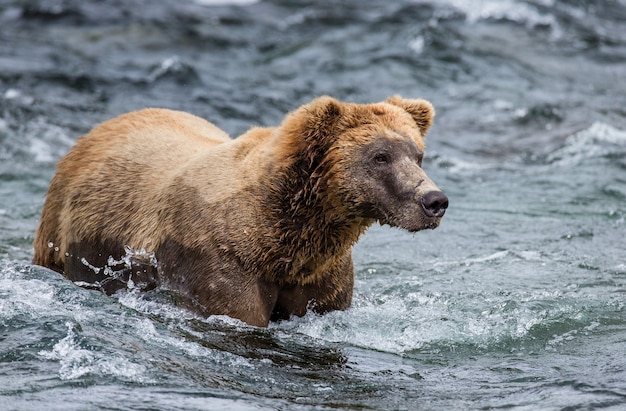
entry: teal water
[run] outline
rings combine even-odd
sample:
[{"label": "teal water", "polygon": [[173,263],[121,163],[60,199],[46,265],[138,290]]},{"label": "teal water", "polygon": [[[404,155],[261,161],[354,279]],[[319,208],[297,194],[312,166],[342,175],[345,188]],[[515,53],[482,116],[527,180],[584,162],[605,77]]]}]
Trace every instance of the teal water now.
[{"label": "teal water", "polygon": [[[0,1],[0,410],[158,409],[313,410],[338,409],[408,410],[477,409],[554,410],[626,409],[626,81],[626,2],[619,0],[600,2],[542,0],[347,2],[278,1],[213,4],[209,1],[107,2]],[[143,294],[129,290],[110,297],[78,287],[52,271],[31,265],[33,235],[56,162],[93,125],[126,111],[151,106],[185,109],[212,121],[235,136],[253,125],[275,125],[288,111],[322,93],[357,102],[377,101],[394,94],[431,99],[438,112],[428,143],[424,168],[450,198],[450,208],[438,230],[412,234],[374,225],[355,247],[356,283],[353,308],[323,316],[309,315],[258,329],[225,317],[201,318],[177,306],[175,297],[163,289]]]}]

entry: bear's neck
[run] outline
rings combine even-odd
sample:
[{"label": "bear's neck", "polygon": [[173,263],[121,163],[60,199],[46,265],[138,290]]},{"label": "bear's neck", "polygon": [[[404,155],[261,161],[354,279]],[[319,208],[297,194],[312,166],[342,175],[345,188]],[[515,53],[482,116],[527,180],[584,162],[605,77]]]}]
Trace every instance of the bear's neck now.
[{"label": "bear's neck", "polygon": [[270,239],[263,252],[267,274],[275,281],[293,284],[304,284],[313,283],[321,279],[333,264],[350,253],[352,247],[374,220],[361,218],[347,211],[330,196],[325,170],[321,166],[313,168],[296,164],[288,169],[279,171],[277,176],[269,182],[266,193],[268,210],[270,210],[271,230],[267,237]]}]

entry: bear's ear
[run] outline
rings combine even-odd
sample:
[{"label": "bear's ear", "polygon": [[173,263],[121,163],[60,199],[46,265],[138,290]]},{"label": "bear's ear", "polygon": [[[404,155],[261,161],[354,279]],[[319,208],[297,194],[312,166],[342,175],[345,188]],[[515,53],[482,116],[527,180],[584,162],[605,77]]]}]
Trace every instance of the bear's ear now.
[{"label": "bear's ear", "polygon": [[275,142],[276,146],[275,152],[279,159],[307,158],[312,163],[332,145],[333,140],[337,133],[337,128],[346,109],[342,103],[328,96],[323,96],[315,99],[309,103],[302,106],[287,115],[283,122],[277,130]]},{"label": "bear's ear", "polygon": [[322,140],[326,139],[332,135],[337,124],[338,119],[342,116],[342,104],[337,100],[328,96],[322,96],[317,98],[302,108],[306,112],[305,119],[305,135],[307,139],[315,139]]},{"label": "bear's ear", "polygon": [[388,103],[400,107],[410,114],[420,130],[423,137],[424,137],[432,124],[435,113],[434,108],[430,102],[422,99],[405,99],[399,96],[392,96],[385,101]]}]

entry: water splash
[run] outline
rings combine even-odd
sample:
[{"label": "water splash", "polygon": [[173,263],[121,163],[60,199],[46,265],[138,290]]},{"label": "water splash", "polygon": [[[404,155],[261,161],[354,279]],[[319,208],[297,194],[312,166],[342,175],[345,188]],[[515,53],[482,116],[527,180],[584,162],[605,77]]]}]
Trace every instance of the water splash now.
[{"label": "water splash", "polygon": [[124,246],[124,254],[119,260],[110,255],[107,260],[107,264],[101,267],[98,267],[92,264],[84,257],[80,258],[81,263],[93,271],[98,275],[101,271],[106,277],[104,280],[93,283],[89,283],[82,281],[74,281],[77,285],[89,288],[101,288],[106,282],[114,280],[122,280],[127,276],[126,284],[128,289],[144,289],[146,284],[134,282],[132,270],[137,267],[152,267],[158,269],[159,265],[154,252],[148,251],[143,248],[138,249],[134,249],[128,246]]},{"label": "water splash", "polygon": [[94,266],[89,263],[86,258],[85,259],[84,257],[80,259],[81,263],[93,271],[94,271],[95,274],[98,274],[101,270],[101,268],[97,267]]}]

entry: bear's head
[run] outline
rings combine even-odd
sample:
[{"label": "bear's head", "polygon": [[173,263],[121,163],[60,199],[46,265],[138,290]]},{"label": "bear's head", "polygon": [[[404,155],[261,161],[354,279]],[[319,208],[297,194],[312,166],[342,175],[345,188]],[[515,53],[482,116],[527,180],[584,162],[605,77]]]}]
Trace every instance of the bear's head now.
[{"label": "bear's head", "polygon": [[448,199],[423,171],[424,139],[434,117],[434,110],[431,104],[424,100],[403,98],[396,96],[381,103],[364,105],[341,102],[329,97],[320,97],[290,114],[279,128],[283,144],[280,159],[291,158],[291,167],[299,170],[300,177],[306,180],[302,185],[310,187],[302,191],[315,197],[329,213],[335,213],[353,220],[375,220],[381,223],[402,228],[412,232],[437,227],[448,206]]}]

